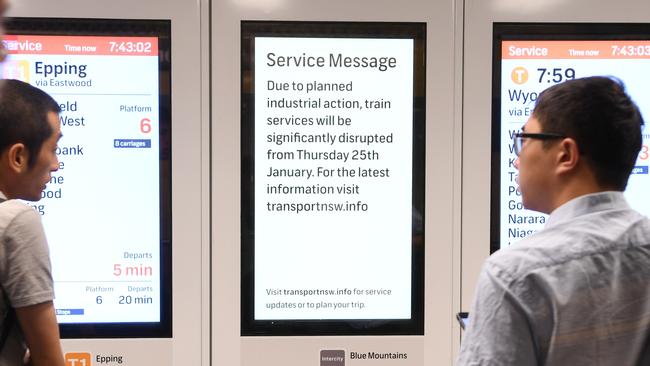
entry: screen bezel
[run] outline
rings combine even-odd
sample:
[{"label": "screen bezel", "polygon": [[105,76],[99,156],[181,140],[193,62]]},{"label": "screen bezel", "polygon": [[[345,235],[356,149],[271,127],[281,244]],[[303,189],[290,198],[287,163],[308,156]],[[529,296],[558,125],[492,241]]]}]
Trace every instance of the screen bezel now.
[{"label": "screen bezel", "polygon": [[127,36],[157,37],[159,48],[159,131],[160,150],[159,154],[160,174],[160,282],[160,322],[83,323],[71,323],[59,324],[61,338],[67,339],[82,338],[172,338],[172,268],[171,186],[171,20],[138,20],[57,18],[7,17],[5,24],[5,34],[64,36]]},{"label": "screen bezel", "polygon": [[493,27],[492,98],[491,151],[491,186],[490,225],[490,255],[500,249],[501,245],[500,241],[501,227],[500,207],[501,199],[500,193],[501,177],[501,79],[502,41],[522,40],[545,41],[566,41],[571,40],[578,41],[601,40],[650,40],[650,24],[631,23],[530,23],[494,22]]},{"label": "screen bezel", "polygon": [[[426,23],[356,22],[308,22],[286,21],[241,21],[241,28],[241,272],[241,336],[349,335],[424,335],[424,209],[425,133],[425,119]],[[413,160],[412,233],[411,319],[303,320],[254,320],[254,270],[255,266],[254,249],[255,242],[254,227],[254,104],[254,37],[361,38],[406,38],[414,40]],[[420,215],[417,219],[416,212]]]}]

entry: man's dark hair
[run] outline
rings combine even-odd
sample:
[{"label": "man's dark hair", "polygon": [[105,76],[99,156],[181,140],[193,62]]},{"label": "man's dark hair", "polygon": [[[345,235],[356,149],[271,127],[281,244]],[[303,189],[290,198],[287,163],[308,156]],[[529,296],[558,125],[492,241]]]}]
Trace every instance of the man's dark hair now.
[{"label": "man's dark hair", "polygon": [[7,79],[0,81],[0,153],[16,143],[23,143],[29,152],[28,167],[32,167],[35,163],[43,143],[53,132],[48,120],[48,112],[60,113],[61,109],[54,99],[46,93],[39,89],[19,80]]},{"label": "man's dark hair", "polygon": [[539,122],[543,132],[557,133],[572,138],[576,141],[581,156],[585,158],[592,169],[599,184],[620,191],[624,191],[642,145],[641,127],[645,124],[637,106],[626,93],[624,84],[618,79],[606,77],[586,77],[555,85],[540,93],[533,115]]}]

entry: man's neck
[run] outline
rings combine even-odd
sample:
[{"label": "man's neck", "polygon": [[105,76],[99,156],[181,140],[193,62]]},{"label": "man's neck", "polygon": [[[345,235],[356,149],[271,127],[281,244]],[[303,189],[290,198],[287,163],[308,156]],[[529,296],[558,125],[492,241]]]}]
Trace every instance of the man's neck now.
[{"label": "man's neck", "polygon": [[568,184],[564,185],[563,189],[559,190],[552,201],[552,209],[548,211],[550,213],[564,204],[574,199],[585,195],[615,190],[610,187],[598,184],[592,179],[584,179],[582,180],[575,180]]}]

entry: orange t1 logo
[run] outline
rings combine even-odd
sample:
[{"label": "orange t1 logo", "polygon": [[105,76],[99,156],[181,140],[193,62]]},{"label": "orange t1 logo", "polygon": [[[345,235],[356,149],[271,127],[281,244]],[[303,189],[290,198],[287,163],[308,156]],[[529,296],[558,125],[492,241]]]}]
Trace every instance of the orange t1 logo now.
[{"label": "orange t1 logo", "polygon": [[67,353],[66,352],[65,357],[66,366],[91,366],[91,357],[90,353]]},{"label": "orange t1 logo", "polygon": [[517,67],[513,69],[511,73],[511,77],[512,81],[516,84],[523,84],[527,82],[529,75],[527,70],[523,67]]},{"label": "orange t1 logo", "polygon": [[25,60],[16,61],[8,60],[3,64],[0,68],[2,72],[2,78],[7,79],[17,79],[27,83],[29,83],[30,79],[29,68],[29,62]]}]

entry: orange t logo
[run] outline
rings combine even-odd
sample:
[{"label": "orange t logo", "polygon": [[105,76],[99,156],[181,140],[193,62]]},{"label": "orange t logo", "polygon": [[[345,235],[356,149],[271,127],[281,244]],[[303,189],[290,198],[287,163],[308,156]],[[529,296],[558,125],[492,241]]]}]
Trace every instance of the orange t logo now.
[{"label": "orange t logo", "polygon": [[25,60],[14,61],[12,60],[8,60],[0,67],[2,78],[9,79],[17,79],[29,83],[30,81],[29,66],[29,62]]},{"label": "orange t logo", "polygon": [[511,74],[511,78],[514,83],[520,85],[526,83],[529,77],[528,72],[525,68],[521,67],[517,67],[512,70]]},{"label": "orange t logo", "polygon": [[91,366],[91,357],[90,353],[67,353],[66,352],[65,357],[66,366]]}]

